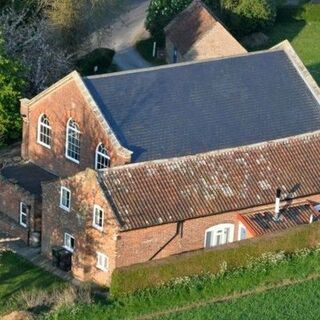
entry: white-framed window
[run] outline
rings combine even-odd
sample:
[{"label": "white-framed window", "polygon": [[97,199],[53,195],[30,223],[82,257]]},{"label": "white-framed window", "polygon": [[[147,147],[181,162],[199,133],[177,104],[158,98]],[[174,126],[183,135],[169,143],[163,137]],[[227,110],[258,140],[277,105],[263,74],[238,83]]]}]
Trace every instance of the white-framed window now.
[{"label": "white-framed window", "polygon": [[73,252],[75,247],[75,238],[71,235],[69,233],[65,233],[64,236],[64,247],[69,251]]},{"label": "white-framed window", "polygon": [[96,149],[95,162],[95,169],[98,170],[102,170],[107,168],[110,167],[110,157],[107,150],[104,145],[105,144],[99,143]]},{"label": "white-framed window", "polygon": [[108,269],[108,257],[106,255],[99,252],[96,252],[97,256],[97,262],[96,267],[99,269],[103,271],[107,271]]},{"label": "white-framed window", "polygon": [[247,231],[244,225],[240,222],[238,226],[238,238],[239,242],[241,240],[245,240],[247,237]]},{"label": "white-framed window", "polygon": [[48,117],[44,114],[41,114],[38,120],[38,123],[37,142],[42,145],[48,148],[51,148],[52,130],[49,121]]},{"label": "white-framed window", "polygon": [[20,225],[24,227],[27,227],[28,208],[26,204],[24,202],[20,202],[20,218],[19,216]]},{"label": "white-framed window", "polygon": [[65,210],[69,212],[71,207],[71,191],[67,188],[65,187],[61,187],[60,192],[60,207]]},{"label": "white-framed window", "polygon": [[233,242],[234,234],[234,224],[228,223],[223,223],[225,224],[221,224],[208,228],[205,233],[204,248],[208,248],[225,244]]},{"label": "white-framed window", "polygon": [[100,230],[104,229],[103,228],[104,212],[102,208],[100,206],[96,205],[94,205],[93,216],[93,226],[98,229]]},{"label": "white-framed window", "polygon": [[67,122],[66,137],[66,152],[65,156],[70,160],[76,163],[80,163],[80,130],[78,125],[73,119],[69,119],[68,124]]}]

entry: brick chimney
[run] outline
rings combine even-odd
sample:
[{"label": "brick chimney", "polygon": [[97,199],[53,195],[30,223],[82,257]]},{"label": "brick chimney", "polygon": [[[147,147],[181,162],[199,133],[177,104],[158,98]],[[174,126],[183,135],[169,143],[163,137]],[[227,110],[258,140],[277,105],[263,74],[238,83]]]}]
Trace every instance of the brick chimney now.
[{"label": "brick chimney", "polygon": [[22,159],[24,160],[28,160],[29,139],[29,109],[28,105],[30,100],[28,99],[20,99],[20,114],[22,118],[23,123],[22,134],[21,154]]}]

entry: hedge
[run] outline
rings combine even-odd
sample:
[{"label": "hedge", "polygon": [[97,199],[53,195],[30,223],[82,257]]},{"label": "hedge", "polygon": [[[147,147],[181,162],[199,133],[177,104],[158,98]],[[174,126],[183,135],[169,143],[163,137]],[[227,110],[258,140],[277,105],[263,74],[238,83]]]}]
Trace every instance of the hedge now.
[{"label": "hedge", "polygon": [[233,243],[228,245],[208,250],[199,250],[162,259],[126,267],[118,268],[113,272],[110,290],[112,296],[117,297],[132,293],[143,289],[155,287],[181,277],[197,275],[205,273],[218,273],[221,269],[222,263],[227,263],[228,269],[246,266],[249,258],[259,258],[263,253],[283,251],[290,253],[298,249],[309,248],[314,248],[320,241],[320,224],[316,222],[311,225],[304,225],[289,229],[283,232],[267,235]]},{"label": "hedge", "polygon": [[304,20],[309,22],[314,21],[320,21],[320,4],[305,4],[307,5],[299,6],[285,6],[278,9],[277,20],[277,21],[282,22],[286,22],[289,20]]}]

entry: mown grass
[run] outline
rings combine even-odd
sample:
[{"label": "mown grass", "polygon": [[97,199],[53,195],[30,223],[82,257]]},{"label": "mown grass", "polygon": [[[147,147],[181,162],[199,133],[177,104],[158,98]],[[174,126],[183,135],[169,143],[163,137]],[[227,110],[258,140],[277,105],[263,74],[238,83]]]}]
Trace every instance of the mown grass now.
[{"label": "mown grass", "polygon": [[203,307],[195,308],[191,310],[183,312],[179,312],[166,316],[159,317],[153,319],[164,320],[205,320],[209,319],[216,320],[231,319],[235,320],[240,319],[244,319],[248,320],[253,319],[265,320],[276,319],[288,319],[293,320],[310,319],[319,319],[320,309],[320,280],[310,280],[303,283],[286,287],[274,289],[266,292],[242,298],[235,299],[228,302],[211,304]]},{"label": "mown grass", "polygon": [[63,281],[49,273],[44,271],[28,262],[24,259],[19,257],[11,252],[0,252],[0,315],[11,310],[14,310],[19,301],[15,299],[24,290],[38,290],[42,289],[49,290],[62,287],[64,283]]},{"label": "mown grass", "polygon": [[320,275],[320,255],[319,250],[303,250],[291,255],[285,255],[282,253],[266,255],[257,261],[250,262],[248,266],[231,271],[225,271],[226,266],[222,266],[221,272],[217,275],[204,275],[192,278],[183,278],[159,288],[146,290],[120,298],[106,302],[96,302],[95,304],[79,306],[72,309],[64,308],[53,314],[49,315],[46,319],[54,320],[63,319],[65,320],[86,319],[96,320],[101,319],[132,319],[146,315],[150,315],[199,302],[222,298],[226,296],[237,295],[247,291],[256,290],[269,286],[283,284],[296,280],[302,280],[306,279],[312,275]]},{"label": "mown grass", "polygon": [[[291,15],[287,13],[288,8],[283,8],[284,14],[280,15],[278,20],[275,25],[267,34],[269,41],[260,49],[267,49],[286,39],[290,41],[295,50],[317,82],[320,84],[320,4],[318,5],[306,5],[307,11],[303,14]],[[319,7],[316,15],[312,14],[314,11],[314,6]]]}]

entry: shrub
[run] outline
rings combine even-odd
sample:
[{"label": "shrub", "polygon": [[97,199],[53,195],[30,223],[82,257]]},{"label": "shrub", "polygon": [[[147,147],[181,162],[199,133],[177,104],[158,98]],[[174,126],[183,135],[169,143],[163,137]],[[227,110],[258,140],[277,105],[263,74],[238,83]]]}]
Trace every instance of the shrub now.
[{"label": "shrub", "polygon": [[320,240],[320,230],[318,222],[313,224],[301,226],[290,229],[284,232],[256,238],[234,243],[230,245],[209,250],[201,250],[185,254],[174,256],[159,260],[117,269],[113,273],[110,291],[113,296],[119,296],[134,292],[142,289],[155,287],[170,282],[177,278],[181,278],[209,273],[216,274],[220,272],[223,265],[226,264],[229,270],[245,266],[253,259],[261,257],[264,253],[283,251],[287,253],[292,253],[298,249],[309,248],[314,248]]},{"label": "shrub", "polygon": [[[76,63],[77,70],[84,76],[88,75],[97,74],[107,73],[110,69],[110,67],[112,63],[113,57],[115,53],[114,50],[109,49],[105,48],[98,48],[79,59]],[[98,67],[98,71],[94,73],[94,69],[96,65]]]},{"label": "shrub", "polygon": [[235,33],[243,35],[265,30],[273,26],[276,18],[277,12],[275,3],[271,0],[242,0],[237,7],[231,10],[227,16],[231,30]]}]

